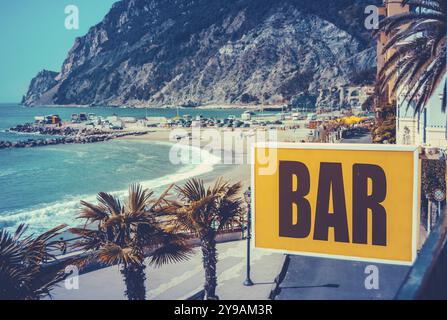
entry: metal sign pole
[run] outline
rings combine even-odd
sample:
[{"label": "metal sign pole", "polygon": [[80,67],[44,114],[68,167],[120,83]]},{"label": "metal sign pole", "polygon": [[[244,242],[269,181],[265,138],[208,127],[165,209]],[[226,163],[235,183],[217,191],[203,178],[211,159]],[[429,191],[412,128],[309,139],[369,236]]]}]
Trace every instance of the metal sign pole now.
[{"label": "metal sign pole", "polygon": [[440,189],[436,189],[434,192],[434,198],[437,202],[436,214],[433,218],[435,225],[440,215],[441,217],[441,202],[445,200],[446,196],[445,191]]},{"label": "metal sign pole", "polygon": [[251,240],[251,188],[249,188],[244,194],[245,199],[247,203],[247,250],[246,271],[246,278],[243,284],[245,286],[253,286],[254,284],[251,279],[251,273],[250,258],[251,248],[250,250]]},{"label": "metal sign pole", "polygon": [[427,220],[427,237],[430,234],[431,230],[431,221],[432,207],[432,203],[429,199],[428,205]]}]

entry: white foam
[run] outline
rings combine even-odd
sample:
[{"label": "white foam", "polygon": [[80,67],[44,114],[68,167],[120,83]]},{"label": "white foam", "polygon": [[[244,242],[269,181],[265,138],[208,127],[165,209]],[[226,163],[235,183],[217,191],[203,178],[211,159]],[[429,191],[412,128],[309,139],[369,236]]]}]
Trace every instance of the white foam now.
[{"label": "white foam", "polygon": [[[77,214],[80,208],[80,200],[96,203],[96,194],[86,194],[88,195],[71,196],[56,202],[39,204],[38,206],[22,209],[18,211],[2,213],[0,217],[0,227],[4,227],[14,229],[21,223],[29,224],[28,233],[38,233],[61,224],[67,224],[72,227],[78,225],[82,222],[76,219]],[[185,145],[184,147],[189,148],[194,152],[200,152],[203,160],[201,164],[194,166],[191,165],[183,166],[175,173],[161,177],[144,181],[138,181],[143,187],[153,190],[197,176],[212,172],[214,165],[220,162],[219,158],[199,148]],[[109,193],[121,198],[125,197],[128,191],[125,189],[116,191]],[[167,144],[165,143],[156,143],[159,144]]]},{"label": "white foam", "polygon": [[39,132],[24,132],[9,130],[3,130],[0,132],[4,133],[8,133],[14,135],[20,135],[35,136],[39,136],[43,135]]},{"label": "white foam", "polygon": [[17,171],[9,169],[7,169],[5,170],[0,172],[0,177],[4,177],[9,175],[13,175],[17,173]]}]

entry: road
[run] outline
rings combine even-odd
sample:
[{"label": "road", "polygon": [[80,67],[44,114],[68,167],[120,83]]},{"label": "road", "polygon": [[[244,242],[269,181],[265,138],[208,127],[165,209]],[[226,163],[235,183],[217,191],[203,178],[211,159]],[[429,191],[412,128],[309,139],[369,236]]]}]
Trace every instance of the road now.
[{"label": "road", "polygon": [[370,134],[371,133],[360,133],[348,138],[343,139],[339,142],[344,143],[365,144],[371,144],[372,142],[372,138]]},{"label": "road", "polygon": [[[410,268],[406,266],[399,266],[383,264],[349,261],[311,257],[297,256],[290,256],[290,261],[285,278],[280,285],[280,291],[275,299],[280,300],[356,300],[393,299],[399,288],[406,276]],[[369,287],[365,286],[365,281],[370,285],[369,273],[365,273],[366,266],[375,265],[378,271],[378,289],[372,289]]]}]

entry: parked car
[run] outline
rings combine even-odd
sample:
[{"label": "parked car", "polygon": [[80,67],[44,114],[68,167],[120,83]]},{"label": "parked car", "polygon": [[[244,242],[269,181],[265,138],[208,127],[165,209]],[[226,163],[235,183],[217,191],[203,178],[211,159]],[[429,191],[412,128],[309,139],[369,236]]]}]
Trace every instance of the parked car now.
[{"label": "parked car", "polygon": [[240,128],[243,124],[243,122],[237,120],[233,122],[233,126],[236,128]]},{"label": "parked car", "polygon": [[111,122],[109,126],[110,129],[115,130],[121,130],[123,129],[123,125],[122,122],[118,122],[120,121],[116,122]]},{"label": "parked car", "polygon": [[89,120],[88,119],[86,114],[84,113],[80,113],[79,116],[79,120],[82,122]]}]

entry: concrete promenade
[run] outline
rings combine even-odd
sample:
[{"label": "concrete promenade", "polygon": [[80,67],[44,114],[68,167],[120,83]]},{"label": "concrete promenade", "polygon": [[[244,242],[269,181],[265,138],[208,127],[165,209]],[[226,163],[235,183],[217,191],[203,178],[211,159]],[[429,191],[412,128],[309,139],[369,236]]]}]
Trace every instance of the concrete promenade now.
[{"label": "concrete promenade", "polygon": [[[222,300],[234,299],[253,300],[264,300],[268,299],[275,278],[281,268],[284,256],[282,254],[272,253],[261,250],[252,249],[252,279],[255,285],[251,287],[242,286],[245,278],[246,262],[246,241],[235,241],[218,244],[218,263],[217,267],[218,281],[217,293]],[[204,275],[200,248],[197,248],[193,257],[188,261],[180,263],[167,265],[157,269],[150,266],[146,269],[146,279],[147,299],[154,300],[172,299],[177,300],[185,300],[203,289]],[[79,290],[67,290],[63,283],[52,291],[53,299],[58,300],[120,300],[125,299],[124,293],[125,287],[122,276],[117,265],[84,274],[79,277]]]}]

